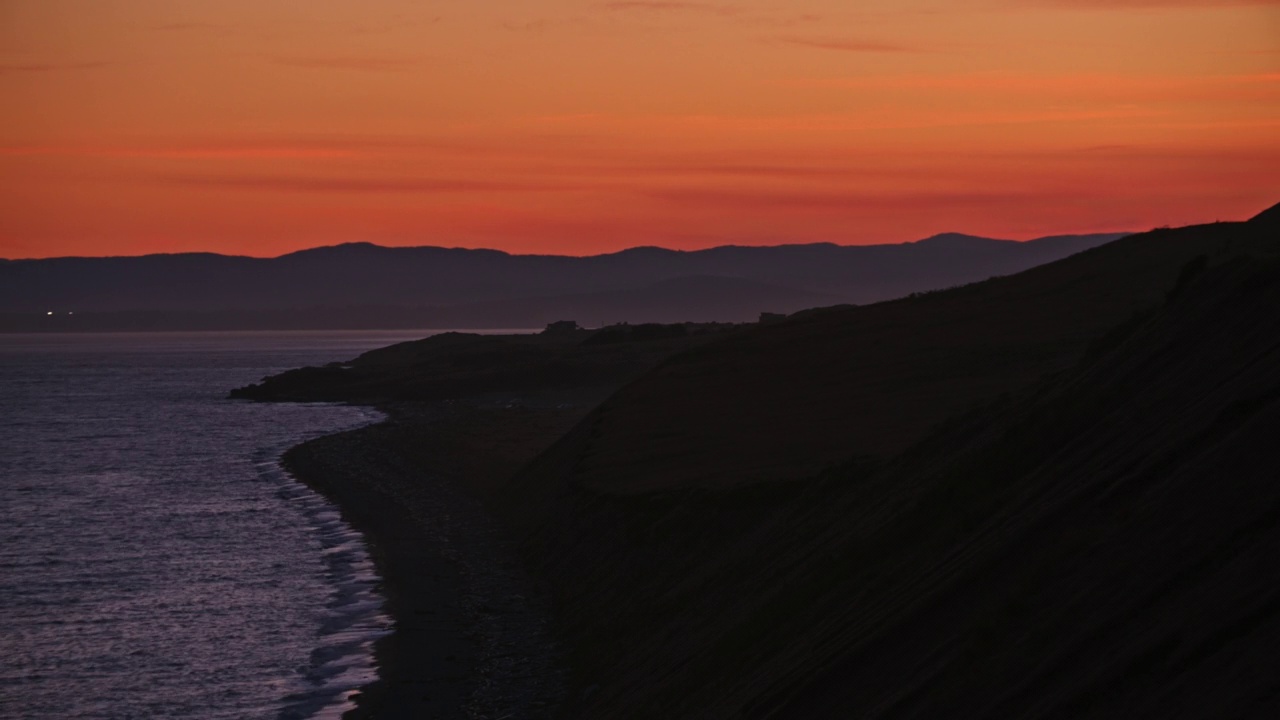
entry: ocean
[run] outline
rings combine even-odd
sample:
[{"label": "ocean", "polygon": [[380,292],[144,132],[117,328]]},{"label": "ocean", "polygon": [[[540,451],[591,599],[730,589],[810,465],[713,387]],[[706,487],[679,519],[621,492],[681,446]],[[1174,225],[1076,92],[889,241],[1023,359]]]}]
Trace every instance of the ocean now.
[{"label": "ocean", "polygon": [[378,579],[360,536],[343,524],[336,508],[289,477],[278,464],[281,452],[304,439],[377,421],[379,414],[369,409],[334,405],[262,404],[225,399],[229,390],[291,367],[349,359],[366,350],[429,334],[418,331],[0,335],[0,605],[0,714],[7,718],[331,718],[350,708],[349,695],[374,678],[371,643],[391,628],[378,593]]}]

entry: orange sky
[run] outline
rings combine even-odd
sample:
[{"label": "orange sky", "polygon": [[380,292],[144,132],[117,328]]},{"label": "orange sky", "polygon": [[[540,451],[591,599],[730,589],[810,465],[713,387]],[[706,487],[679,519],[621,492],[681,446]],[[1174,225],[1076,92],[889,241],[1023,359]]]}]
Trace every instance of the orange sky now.
[{"label": "orange sky", "polygon": [[642,244],[676,247],[826,241],[848,244],[903,241],[949,230],[1011,238],[1244,218],[1280,200],[1280,0],[762,0],[755,2],[533,0],[0,0],[0,257],[130,254],[199,250],[264,255],[347,241],[502,248],[514,252],[596,253]]}]

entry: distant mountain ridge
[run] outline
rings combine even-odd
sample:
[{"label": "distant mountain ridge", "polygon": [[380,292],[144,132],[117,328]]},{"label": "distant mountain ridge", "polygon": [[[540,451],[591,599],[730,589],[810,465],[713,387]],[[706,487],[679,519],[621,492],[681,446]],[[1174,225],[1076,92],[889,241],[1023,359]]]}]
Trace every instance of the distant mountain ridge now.
[{"label": "distant mountain ridge", "polygon": [[596,256],[514,255],[502,251],[435,247],[387,247],[362,242],[314,248],[267,259],[200,253],[93,258],[78,257],[0,261],[0,330],[81,329],[190,329],[372,327],[536,327],[558,318],[572,318],[589,325],[612,322],[741,321],[754,319],[761,312],[789,312],[820,305],[866,303],[1022,271],[1123,237],[1123,233],[1059,236],[1020,242],[949,233],[910,243],[861,246],[817,244],[760,247],[724,246],[691,252],[644,246]]}]

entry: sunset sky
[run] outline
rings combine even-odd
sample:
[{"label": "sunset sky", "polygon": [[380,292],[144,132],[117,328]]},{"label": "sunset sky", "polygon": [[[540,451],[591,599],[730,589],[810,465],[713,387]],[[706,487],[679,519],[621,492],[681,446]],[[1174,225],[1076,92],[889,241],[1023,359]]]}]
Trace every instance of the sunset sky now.
[{"label": "sunset sky", "polygon": [[507,0],[0,0],[0,257],[133,254],[200,250],[265,256],[336,242],[493,247],[514,252],[597,253],[638,245],[695,248],[726,244],[899,242],[948,230],[1019,239],[1054,233],[1124,230],[1245,218],[1280,200],[1280,0],[761,0],[750,2]]}]

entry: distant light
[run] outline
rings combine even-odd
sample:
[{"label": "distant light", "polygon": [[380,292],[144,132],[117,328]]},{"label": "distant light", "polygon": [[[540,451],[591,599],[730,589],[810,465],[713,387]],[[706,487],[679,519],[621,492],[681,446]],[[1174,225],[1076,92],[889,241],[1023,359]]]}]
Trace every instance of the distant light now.
[{"label": "distant light", "polygon": [[48,311],[47,314],[49,316],[55,315],[53,311]]},{"label": "distant light", "polygon": [[72,315],[75,313],[72,311],[68,311],[67,315]]}]

